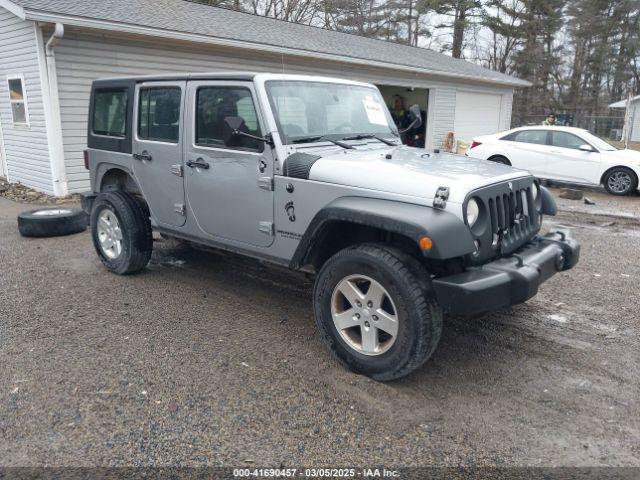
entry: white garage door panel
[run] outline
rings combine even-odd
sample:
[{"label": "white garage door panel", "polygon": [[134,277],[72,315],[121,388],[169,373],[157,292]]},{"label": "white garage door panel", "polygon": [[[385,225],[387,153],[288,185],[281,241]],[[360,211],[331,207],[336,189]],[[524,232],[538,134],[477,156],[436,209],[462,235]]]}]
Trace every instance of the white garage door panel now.
[{"label": "white garage door panel", "polygon": [[458,91],[456,94],[456,104],[454,128],[457,139],[469,142],[472,138],[476,136],[495,133],[500,130],[501,95],[497,94],[492,94],[472,92],[464,92]]}]

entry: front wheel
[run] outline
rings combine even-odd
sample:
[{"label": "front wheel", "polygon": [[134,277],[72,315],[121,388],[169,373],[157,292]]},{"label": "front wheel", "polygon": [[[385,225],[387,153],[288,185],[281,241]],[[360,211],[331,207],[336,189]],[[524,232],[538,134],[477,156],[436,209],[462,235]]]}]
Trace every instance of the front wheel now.
[{"label": "front wheel", "polygon": [[634,172],[630,169],[625,167],[615,167],[607,172],[603,180],[604,186],[608,193],[619,196],[627,195],[637,189],[638,185],[638,179]]},{"label": "front wheel", "polygon": [[91,226],[92,238],[96,251],[102,262],[110,271],[122,275],[136,272],[143,269],[149,261],[152,251],[153,244],[152,231],[148,212],[135,197],[124,191],[109,191],[98,196],[94,202],[91,215]]},{"label": "front wheel", "polygon": [[325,343],[342,364],[353,371],[381,381],[393,380],[405,376],[419,367],[431,356],[439,341],[442,328],[442,311],[431,291],[428,274],[416,259],[397,250],[384,246],[365,244],[341,250],[327,261],[319,272],[314,289],[314,301],[315,321]]}]

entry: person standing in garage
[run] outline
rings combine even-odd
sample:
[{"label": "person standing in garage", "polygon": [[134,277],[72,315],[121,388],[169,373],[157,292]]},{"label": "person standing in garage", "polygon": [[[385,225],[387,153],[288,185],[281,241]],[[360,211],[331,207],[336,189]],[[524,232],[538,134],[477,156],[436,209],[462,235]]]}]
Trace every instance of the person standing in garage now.
[{"label": "person standing in garage", "polygon": [[[409,123],[408,116],[404,106],[404,98],[400,95],[394,95],[394,101],[393,105],[389,109],[393,120],[397,128],[401,131],[407,127]],[[403,144],[406,144],[406,135],[402,134],[401,136]]]}]

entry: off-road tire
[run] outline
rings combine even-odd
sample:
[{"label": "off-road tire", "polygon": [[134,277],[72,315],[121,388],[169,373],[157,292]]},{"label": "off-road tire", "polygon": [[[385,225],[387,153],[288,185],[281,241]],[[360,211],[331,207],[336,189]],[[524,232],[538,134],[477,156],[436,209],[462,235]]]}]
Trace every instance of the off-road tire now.
[{"label": "off-road tire", "polygon": [[[432,355],[441,337],[443,313],[433,294],[428,273],[416,259],[394,248],[376,244],[362,244],[339,251],[323,265],[316,279],[314,290],[314,309],[316,325],[325,344],[342,364],[354,372],[368,376],[379,381],[387,381],[404,377],[418,368]],[[345,342],[335,326],[331,311],[331,300],[334,289],[343,278],[355,274],[365,275],[377,281],[389,292],[397,309],[398,321],[398,333],[395,341],[389,349],[382,354],[371,356],[360,353]]]},{"label": "off-road tire", "polygon": [[[620,166],[621,167],[615,167],[606,172],[603,178],[603,185],[606,191],[610,194],[618,196],[623,196],[628,195],[637,190],[638,186],[638,178],[634,171],[629,168]],[[609,185],[609,181],[610,177],[619,172],[623,172],[629,176],[631,180],[629,187],[623,191],[612,190]]]},{"label": "off-road tire", "polygon": [[[122,275],[134,273],[144,269],[148,263],[152,254],[153,244],[152,232],[148,210],[139,200],[127,192],[114,190],[99,194],[93,204],[91,216],[91,226],[92,238],[95,249],[102,262],[110,271]],[[110,258],[105,255],[100,245],[97,230],[98,219],[103,209],[109,209],[116,215],[122,234],[122,253],[116,258]]]},{"label": "off-road tire", "polygon": [[21,235],[27,237],[50,237],[67,235],[82,232],[87,229],[88,221],[88,215],[79,209],[61,206],[52,208],[42,208],[21,213],[18,217],[18,228]]}]

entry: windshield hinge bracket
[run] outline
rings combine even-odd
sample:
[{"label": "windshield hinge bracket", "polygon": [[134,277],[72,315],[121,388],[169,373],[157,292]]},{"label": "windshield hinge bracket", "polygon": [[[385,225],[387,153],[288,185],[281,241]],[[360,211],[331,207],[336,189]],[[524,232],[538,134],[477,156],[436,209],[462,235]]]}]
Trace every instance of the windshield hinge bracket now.
[{"label": "windshield hinge bracket", "polygon": [[273,191],[274,189],[274,185],[273,178],[271,177],[259,177],[258,182],[259,189],[260,188],[269,191]]}]

